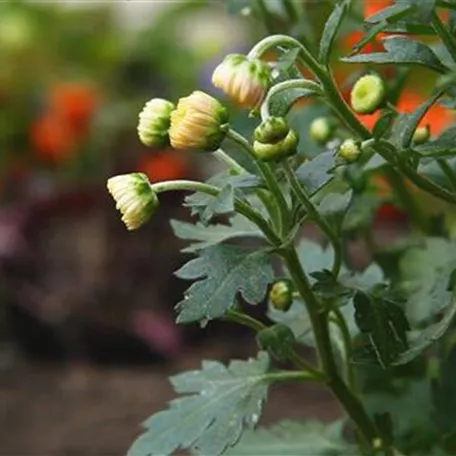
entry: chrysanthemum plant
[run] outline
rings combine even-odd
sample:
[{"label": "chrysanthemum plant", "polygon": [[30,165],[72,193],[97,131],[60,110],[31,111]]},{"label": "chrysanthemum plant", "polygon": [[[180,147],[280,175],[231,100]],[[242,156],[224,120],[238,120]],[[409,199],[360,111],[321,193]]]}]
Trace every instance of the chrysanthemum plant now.
[{"label": "chrysanthemum plant", "polygon": [[[456,340],[454,336],[456,245],[452,223],[456,199],[456,126],[434,135],[432,125],[422,125],[428,111],[440,103],[452,110],[456,105],[456,2],[449,0],[400,0],[364,22],[364,38],[344,61],[369,65],[351,76],[351,92],[344,97],[333,75],[334,49],[347,25],[360,18],[356,1],[324,2],[332,7],[316,47],[291,35],[271,34],[256,44],[247,55],[228,55],[214,71],[213,84],[241,107],[230,110],[214,97],[198,90],[174,104],[163,101],[148,102],[141,115],[138,134],[151,146],[168,141],[172,147],[198,151],[221,161],[226,170],[205,182],[182,180],[149,184],[145,175],[135,174],[111,178],[108,186],[129,229],[141,227],[158,208],[159,193],[171,191],[193,192],[184,199],[196,222],[171,221],[177,236],[190,242],[184,251],[194,257],[176,272],[179,278],[193,282],[176,308],[177,323],[207,325],[217,318],[250,328],[258,346],[258,354],[249,360],[236,360],[226,365],[216,361],[203,361],[201,369],[176,375],[171,380],[178,398],[144,422],[145,432],[133,443],[128,456],[164,456],[184,449],[200,455],[334,455],[456,455]],[[285,421],[257,429],[271,386],[289,382],[315,382],[331,391],[345,412],[335,424],[304,419],[300,422]],[[437,76],[429,99],[412,112],[400,113],[396,107],[397,100],[420,66]],[[387,202],[409,216],[396,230],[395,242],[378,235],[378,211]],[[256,128],[247,136],[234,129],[232,119],[242,109]],[[268,2],[237,2],[242,9],[258,7],[269,27],[274,26],[274,13],[268,11]],[[283,0],[284,12],[298,26],[305,3]],[[349,246],[361,239],[371,263],[356,269],[361,260]],[[360,53],[364,45],[386,34],[383,52]],[[302,228],[311,225],[319,230],[321,243],[304,238]],[[360,119],[365,114],[378,116],[371,130]],[[395,76],[389,79],[383,73],[384,65],[393,66]]]}]

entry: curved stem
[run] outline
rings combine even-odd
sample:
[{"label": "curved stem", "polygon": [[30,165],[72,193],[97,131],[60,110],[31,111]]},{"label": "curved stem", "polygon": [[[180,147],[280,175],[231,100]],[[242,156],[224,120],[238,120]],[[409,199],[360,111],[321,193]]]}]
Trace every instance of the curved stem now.
[{"label": "curved stem", "polygon": [[[292,79],[275,84],[268,92],[267,96],[262,104],[260,113],[263,121],[270,117],[269,106],[270,101],[272,97],[283,91],[286,91],[292,89],[303,89],[308,90],[317,94],[321,94],[321,88],[319,84],[313,81],[305,79]],[[298,99],[294,100],[297,101]]]},{"label": "curved stem", "polygon": [[342,248],[340,239],[328,223],[320,214],[312,202],[304,187],[300,183],[295,174],[288,161],[284,161],[283,166],[288,180],[295,193],[307,211],[311,219],[314,220],[327,237],[333,247],[334,253],[334,260],[332,270],[333,274],[337,277],[340,271],[342,264]]},{"label": "curved stem", "polygon": [[451,167],[446,160],[442,159],[436,159],[437,163],[442,171],[445,175],[450,185],[455,192],[456,190],[456,174],[454,170]]},{"label": "curved stem", "polygon": [[[248,154],[254,158],[260,170],[267,185],[276,201],[280,215],[280,219],[275,222],[276,226],[280,234],[286,233],[290,225],[288,206],[284,196],[276,178],[276,177],[269,164],[263,162],[257,159],[250,143],[241,135],[234,130],[230,129],[228,132],[227,136],[238,145],[245,150]],[[270,212],[271,219],[275,216]]]},{"label": "curved stem", "polygon": [[306,305],[307,309],[312,325],[316,342],[317,350],[324,373],[327,378],[327,385],[342,404],[352,420],[354,421],[365,440],[367,445],[372,448],[374,442],[383,444],[383,440],[376,427],[368,415],[358,397],[354,395],[340,377],[337,368],[334,358],[329,332],[327,314],[322,308],[311,288],[309,281],[302,267],[294,247],[291,247],[282,252],[284,260],[298,290]]},{"label": "curved stem", "polygon": [[271,16],[267,8],[265,0],[257,0],[258,6],[260,12],[265,26],[268,33],[269,34],[273,33],[274,32],[274,28]]},{"label": "curved stem", "polygon": [[[156,193],[178,190],[185,191],[201,192],[216,197],[220,194],[221,189],[212,185],[196,181],[188,180],[172,180],[151,184],[151,189]],[[236,198],[234,204],[236,211],[243,215],[257,225],[263,232],[271,243],[276,246],[280,245],[281,241],[271,228],[264,218],[246,202]]]}]

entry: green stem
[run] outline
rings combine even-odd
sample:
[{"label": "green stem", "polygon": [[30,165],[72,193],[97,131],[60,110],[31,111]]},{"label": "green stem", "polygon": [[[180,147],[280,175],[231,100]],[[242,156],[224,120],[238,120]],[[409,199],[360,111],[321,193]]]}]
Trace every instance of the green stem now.
[{"label": "green stem", "polygon": [[265,0],[257,0],[259,10],[261,15],[268,34],[270,34],[274,33],[274,27],[272,19],[270,14],[267,8]]},{"label": "green stem", "polygon": [[282,252],[284,260],[298,290],[305,302],[312,325],[318,354],[323,371],[326,376],[328,386],[344,407],[350,417],[355,423],[361,434],[371,449],[374,441],[383,441],[376,427],[366,412],[359,398],[353,394],[339,376],[334,358],[329,332],[327,314],[321,307],[316,297],[312,291],[307,277],[302,267],[294,247],[292,247]]},{"label": "green stem", "polygon": [[214,152],[213,151],[213,156],[217,158],[218,160],[227,165],[231,170],[237,174],[243,174],[247,172],[239,163],[229,156],[226,152],[221,149],[219,149]]},{"label": "green stem", "polygon": [[[256,162],[261,172],[264,179],[274,198],[278,207],[280,216],[277,220],[273,220],[277,229],[280,234],[286,233],[288,231],[290,224],[288,206],[284,196],[274,173],[269,164],[263,162],[257,159],[253,149],[249,142],[241,135],[234,130],[230,129],[227,134],[228,137],[250,155]],[[274,213],[270,213],[271,218],[273,218],[275,214]]]},{"label": "green stem", "polygon": [[429,232],[429,221],[425,214],[419,205],[416,199],[407,188],[401,175],[391,166],[386,169],[386,174],[396,195],[404,208],[409,212],[414,223],[425,233]]},{"label": "green stem", "polygon": [[314,377],[311,373],[302,371],[277,371],[279,372],[274,372],[267,374],[266,379],[274,382],[297,381],[323,381],[320,379]]},{"label": "green stem", "polygon": [[445,175],[450,185],[455,192],[456,190],[456,174],[446,160],[442,159],[436,159],[437,163],[442,171]]},{"label": "green stem", "polygon": [[299,15],[296,9],[296,7],[293,1],[294,0],[283,0],[283,4],[290,20],[290,22],[295,23],[298,19]]},{"label": "green stem", "polygon": [[441,39],[451,56],[454,62],[456,62],[456,38],[445,26],[436,12],[434,11],[432,14],[431,22],[434,29]]},{"label": "green stem", "polygon": [[339,237],[324,218],[320,214],[312,202],[304,187],[300,183],[295,174],[288,161],[283,161],[283,167],[288,180],[293,190],[307,211],[311,219],[314,220],[327,237],[333,247],[334,253],[334,260],[332,270],[333,274],[337,277],[340,271],[342,264],[342,245]]},{"label": "green stem", "polygon": [[[268,327],[261,322],[250,316],[240,311],[235,310],[231,310],[224,316],[225,320],[237,323],[242,325],[248,327],[256,332],[259,332],[268,328]],[[324,377],[322,373],[313,367],[309,364],[293,349],[290,353],[288,357],[289,361],[293,363],[297,367],[305,371],[311,375],[313,379],[318,380],[322,380]]]},{"label": "green stem", "polygon": [[[220,188],[201,182],[189,180],[173,180],[171,181],[167,181],[155,183],[151,185],[151,189],[156,193],[168,191],[186,191],[201,192],[217,198],[221,191]],[[234,205],[236,211],[243,215],[254,223],[263,231],[267,238],[273,245],[278,246],[281,244],[281,240],[270,227],[267,221],[254,209],[250,205],[244,201],[237,198],[236,197]]]}]

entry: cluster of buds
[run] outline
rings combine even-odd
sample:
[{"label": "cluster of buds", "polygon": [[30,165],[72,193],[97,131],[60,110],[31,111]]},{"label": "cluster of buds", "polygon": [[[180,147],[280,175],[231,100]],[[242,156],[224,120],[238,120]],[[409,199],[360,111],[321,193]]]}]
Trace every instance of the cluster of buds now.
[{"label": "cluster of buds", "polygon": [[116,202],[116,208],[122,213],[122,220],[125,224],[128,230],[134,230],[138,228],[148,221],[156,211],[159,204],[158,197],[151,187],[150,183],[146,175],[141,173],[130,173],[132,174],[120,175],[110,178],[107,183],[107,187]]},{"label": "cluster of buds", "polygon": [[212,81],[215,87],[219,88],[226,94],[242,107],[252,109],[258,108],[264,99],[269,88],[272,82],[271,70],[268,64],[259,59],[253,59],[241,54],[229,54],[215,70],[212,77]]},{"label": "cluster of buds", "polygon": [[299,137],[296,131],[290,128],[285,118],[278,117],[270,117],[259,125],[255,130],[254,134],[255,140],[253,145],[253,149],[257,158],[263,161],[279,161],[295,153],[299,142]]}]

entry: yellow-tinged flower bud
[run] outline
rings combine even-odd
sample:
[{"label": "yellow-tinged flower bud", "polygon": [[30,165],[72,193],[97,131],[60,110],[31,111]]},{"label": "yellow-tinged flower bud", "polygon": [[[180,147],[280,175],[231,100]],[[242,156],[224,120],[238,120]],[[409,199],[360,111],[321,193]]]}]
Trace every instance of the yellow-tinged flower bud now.
[{"label": "yellow-tinged flower bud", "polygon": [[254,142],[253,147],[256,157],[263,161],[279,161],[296,153],[298,142],[299,144],[299,134],[291,128],[285,138],[275,143],[269,143],[265,144],[261,142],[257,141]]},{"label": "yellow-tinged flower bud", "polygon": [[346,139],[340,146],[338,152],[339,156],[349,162],[353,162],[357,160],[361,153],[361,149],[356,141],[352,139]]},{"label": "yellow-tinged flower bud", "polygon": [[428,125],[424,125],[426,126],[418,127],[414,132],[412,140],[415,145],[423,144],[424,143],[428,141],[430,137],[430,126]]},{"label": "yellow-tinged flower bud", "polygon": [[120,175],[108,179],[107,187],[116,202],[116,207],[122,214],[122,220],[126,225],[128,230],[135,230],[141,226],[150,219],[155,212],[159,203],[157,195],[152,189],[149,181],[146,175],[141,173],[130,173],[132,174]]},{"label": "yellow-tinged flower bud", "polygon": [[164,99],[154,98],[147,102],[139,115],[138,134],[142,143],[150,147],[158,147],[166,145],[168,141],[168,131],[170,124],[171,113],[175,108],[174,104]]},{"label": "yellow-tinged flower bud", "polygon": [[293,287],[291,281],[288,279],[281,279],[276,281],[271,285],[268,296],[270,304],[276,309],[284,312],[288,310],[291,306],[293,302]]},{"label": "yellow-tinged flower bud", "polygon": [[177,107],[171,114],[171,123],[169,131],[170,142],[173,147],[177,149],[199,149],[209,151],[214,151],[219,147],[224,138],[229,127],[228,120],[228,113],[226,109],[218,100],[203,92],[195,90],[192,94],[179,100]]},{"label": "yellow-tinged flower bud", "polygon": [[253,109],[258,107],[263,100],[272,82],[271,69],[266,63],[259,59],[250,58],[241,54],[231,54],[226,56],[222,63],[216,68],[211,79],[214,85],[222,90],[242,107]]},{"label": "yellow-tinged flower bud", "polygon": [[375,74],[369,74],[358,79],[353,88],[351,94],[351,105],[355,112],[359,114],[371,114],[380,108],[384,104],[386,92],[384,82],[381,77]]},{"label": "yellow-tinged flower bud", "polygon": [[335,128],[335,124],[325,117],[320,117],[313,120],[310,126],[310,135],[313,140],[317,143],[323,145],[332,139]]}]

